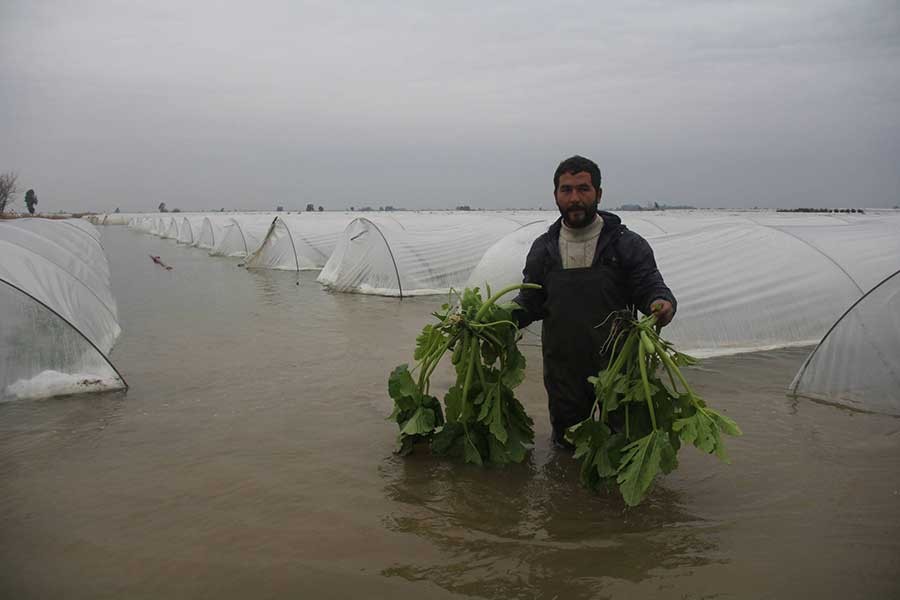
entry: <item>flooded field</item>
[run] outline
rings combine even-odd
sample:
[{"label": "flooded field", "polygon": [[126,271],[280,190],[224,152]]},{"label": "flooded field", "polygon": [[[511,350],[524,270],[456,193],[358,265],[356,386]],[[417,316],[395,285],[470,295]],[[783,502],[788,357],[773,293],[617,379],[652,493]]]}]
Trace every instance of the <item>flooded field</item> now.
[{"label": "flooded field", "polygon": [[[645,505],[627,510],[617,495],[588,493],[579,486],[576,462],[551,448],[538,347],[525,347],[530,366],[519,396],[536,422],[536,444],[527,464],[503,469],[480,469],[422,455],[401,459],[391,455],[397,427],[388,421],[387,376],[394,365],[411,360],[413,340],[440,298],[397,299],[327,293],[307,273],[297,274],[241,269],[236,260],[208,258],[207,253],[115,226],[102,229],[123,331],[111,357],[132,388],[125,393],[0,404],[0,598],[453,598],[900,598],[900,419],[858,413],[786,397],[783,392],[808,351],[793,349],[706,360],[687,375],[703,395],[742,425],[745,437],[729,440],[731,466],[686,447],[678,471],[660,480]],[[152,253],[175,267],[168,272],[149,261]]]}]

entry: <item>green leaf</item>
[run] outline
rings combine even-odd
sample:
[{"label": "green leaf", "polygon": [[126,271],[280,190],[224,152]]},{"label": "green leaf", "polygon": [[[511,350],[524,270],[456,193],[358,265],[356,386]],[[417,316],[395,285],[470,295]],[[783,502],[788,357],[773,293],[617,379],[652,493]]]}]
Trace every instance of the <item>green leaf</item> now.
[{"label": "green leaf", "polygon": [[489,429],[494,438],[496,438],[501,444],[505,444],[508,438],[508,434],[503,422],[503,406],[502,397],[496,397],[493,403],[489,425]]},{"label": "green leaf", "polygon": [[675,365],[680,367],[683,366],[692,366],[698,364],[699,360],[692,356],[678,352],[676,352],[672,355],[672,359]]},{"label": "green leaf", "polygon": [[445,455],[461,453],[464,431],[461,423],[451,422],[444,425],[442,429],[434,434],[431,441],[431,447],[433,452],[440,455]]},{"label": "green leaf", "polygon": [[[676,469],[678,465],[677,455],[679,439],[676,435],[671,435],[661,432],[659,444],[660,448],[660,469],[665,474],[670,473]],[[674,437],[675,444],[671,443]]]},{"label": "green leaf", "polygon": [[487,341],[481,341],[481,355],[484,365],[493,365],[499,359],[499,355],[495,346]]},{"label": "green leaf", "polygon": [[428,408],[420,407],[415,412],[411,418],[402,426],[401,434],[406,435],[427,434],[432,433],[435,427],[435,414],[433,410]]},{"label": "green leaf", "polygon": [[389,376],[388,389],[390,397],[396,401],[408,398],[417,398],[420,394],[415,382],[412,377],[407,364],[403,364],[396,367]]},{"label": "green leaf", "polygon": [[439,331],[432,325],[428,324],[423,329],[416,339],[416,347],[414,353],[414,359],[418,362],[428,355],[433,346],[436,337],[443,337]]},{"label": "green leaf", "polygon": [[475,444],[476,442],[472,439],[474,432],[469,431],[469,435],[465,436],[464,445],[464,459],[466,463],[475,464],[479,466],[483,466],[483,462],[480,451]]},{"label": "green leaf", "polygon": [[526,359],[514,345],[508,349],[508,354],[504,370],[501,376],[502,383],[509,388],[513,389],[523,382],[525,377]]},{"label": "green leaf", "polygon": [[483,422],[487,421],[491,411],[495,403],[493,394],[489,394],[487,398],[483,398],[480,402],[476,400],[473,404],[479,405],[480,403],[481,408],[478,415],[476,419],[478,421]]},{"label": "green leaf", "polygon": [[527,454],[528,446],[533,443],[533,432],[529,429],[513,426],[509,428],[508,437],[505,448],[510,461],[514,463],[521,463]]},{"label": "green leaf", "polygon": [[460,386],[456,385],[450,387],[445,395],[444,400],[446,411],[446,418],[448,422],[454,422],[459,421],[462,408],[462,391]]},{"label": "green leaf", "polygon": [[737,436],[743,435],[743,433],[735,421],[726,416],[725,416],[710,409],[706,409],[706,412],[712,416],[720,430],[728,435]]},{"label": "green leaf", "polygon": [[655,477],[660,472],[661,448],[660,441],[664,434],[658,431],[653,431],[648,435],[630,444],[623,449],[623,457],[618,469],[617,482],[623,498],[628,506],[636,506],[644,497]]},{"label": "green leaf", "polygon": [[717,422],[704,411],[699,410],[690,417],[676,420],[671,428],[677,433],[683,442],[692,444],[699,449],[707,453],[714,453],[722,460],[727,462],[728,458],[720,436]]},{"label": "green leaf", "polygon": [[621,432],[608,437],[603,443],[598,452],[593,462],[597,473],[601,478],[606,478],[616,476],[621,459],[621,451],[625,443],[625,436]]}]

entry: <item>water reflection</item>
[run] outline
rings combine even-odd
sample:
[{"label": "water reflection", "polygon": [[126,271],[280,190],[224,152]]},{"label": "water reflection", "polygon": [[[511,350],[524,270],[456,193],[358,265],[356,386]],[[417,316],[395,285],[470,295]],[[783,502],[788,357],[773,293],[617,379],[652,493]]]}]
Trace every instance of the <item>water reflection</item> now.
[{"label": "water reflection", "polygon": [[[64,450],[70,444],[94,444],[105,435],[106,430],[115,427],[121,420],[126,391],[118,391],[61,396],[38,400],[0,403],[0,478],[12,471],[19,469],[27,470],[33,466],[34,454],[39,450],[49,456]],[[30,464],[23,459],[29,456]]]},{"label": "water reflection", "polygon": [[591,494],[579,486],[578,465],[570,456],[550,450],[540,453],[537,448],[528,464],[502,469],[480,469],[427,456],[388,459],[381,468],[386,494],[394,503],[394,512],[384,518],[385,527],[395,532],[415,535],[430,541],[443,555],[436,561],[393,565],[381,572],[384,577],[398,577],[411,581],[428,580],[452,592],[492,598],[594,598],[605,584],[618,579],[638,582],[648,577],[664,576],[666,570],[701,566],[722,560],[715,557],[714,523],[705,523],[685,510],[677,492],[659,483],[642,506],[628,510],[618,494],[611,491]]},{"label": "water reflection", "polygon": [[284,271],[265,269],[247,269],[256,286],[259,296],[259,300],[266,305],[276,307],[284,306],[286,299],[292,298],[291,293],[296,294],[296,288],[304,284],[319,286],[315,281],[316,272],[306,272],[302,275],[295,271]]}]

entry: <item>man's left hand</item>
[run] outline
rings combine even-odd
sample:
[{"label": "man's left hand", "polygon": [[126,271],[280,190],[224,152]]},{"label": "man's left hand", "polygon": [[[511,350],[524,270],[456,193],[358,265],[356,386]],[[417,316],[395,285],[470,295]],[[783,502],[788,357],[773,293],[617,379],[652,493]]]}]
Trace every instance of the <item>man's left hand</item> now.
[{"label": "man's left hand", "polygon": [[652,314],[656,316],[657,322],[660,326],[665,326],[669,324],[674,316],[674,312],[672,304],[668,301],[664,299],[657,299],[650,303]]}]

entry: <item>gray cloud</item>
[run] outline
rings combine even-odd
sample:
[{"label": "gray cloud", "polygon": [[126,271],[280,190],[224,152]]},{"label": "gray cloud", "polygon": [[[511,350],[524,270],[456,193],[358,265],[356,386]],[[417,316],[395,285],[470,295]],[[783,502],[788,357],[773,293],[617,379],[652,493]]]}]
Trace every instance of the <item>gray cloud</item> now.
[{"label": "gray cloud", "polygon": [[628,3],[514,3],[504,6],[461,3],[441,9],[410,2],[262,2],[221,7],[219,2],[40,2],[20,0],[0,7],[0,170],[17,169],[24,186],[37,189],[42,208],[150,210],[161,201],[184,209],[300,207],[311,201],[335,209],[361,204],[432,208],[469,204],[482,207],[551,206],[550,177],[557,161],[575,152],[594,157],[604,170],[606,204],[662,202],[712,206],[893,206],[900,201],[900,10],[894,1]]}]

